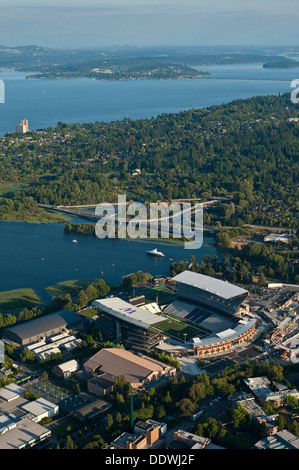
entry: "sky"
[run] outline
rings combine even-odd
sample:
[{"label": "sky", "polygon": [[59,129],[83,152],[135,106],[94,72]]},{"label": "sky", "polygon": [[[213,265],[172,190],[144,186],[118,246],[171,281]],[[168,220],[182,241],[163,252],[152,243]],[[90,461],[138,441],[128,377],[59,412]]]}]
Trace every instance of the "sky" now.
[{"label": "sky", "polygon": [[53,48],[70,48],[118,46],[129,45],[133,46],[208,45],[299,46],[299,0],[204,0],[0,0],[0,44],[12,47],[33,44]]}]

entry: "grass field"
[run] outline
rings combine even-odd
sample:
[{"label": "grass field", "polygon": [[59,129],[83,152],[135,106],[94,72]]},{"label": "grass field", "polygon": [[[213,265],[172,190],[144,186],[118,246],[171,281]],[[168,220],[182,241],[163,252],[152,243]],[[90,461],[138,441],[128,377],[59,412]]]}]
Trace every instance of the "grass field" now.
[{"label": "grass field", "polygon": [[53,296],[62,295],[68,293],[72,295],[74,295],[78,294],[81,289],[85,289],[86,288],[91,284],[97,280],[95,279],[83,279],[78,280],[68,280],[60,282],[46,288],[46,291],[49,293]]},{"label": "grass field", "polygon": [[169,316],[167,319],[159,323],[155,324],[152,328],[162,332],[166,335],[168,335],[172,338],[179,340],[184,340],[186,335],[186,340],[196,337],[201,337],[206,335],[206,331],[189,322],[186,322],[180,318]]},{"label": "grass field", "polygon": [[40,299],[33,289],[27,288],[23,288],[21,289],[17,289],[9,291],[0,292],[0,311],[7,311],[16,309],[21,308],[30,307],[41,303]]}]

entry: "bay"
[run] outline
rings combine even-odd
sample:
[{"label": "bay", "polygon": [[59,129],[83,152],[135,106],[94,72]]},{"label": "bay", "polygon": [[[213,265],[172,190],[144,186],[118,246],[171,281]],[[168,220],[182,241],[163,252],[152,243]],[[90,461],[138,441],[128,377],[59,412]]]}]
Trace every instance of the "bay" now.
[{"label": "bay", "polygon": [[139,119],[155,117],[163,113],[173,113],[192,108],[199,108],[227,103],[235,99],[243,99],[255,96],[292,92],[291,81],[299,77],[299,69],[264,69],[261,64],[242,64],[221,66],[197,67],[198,69],[208,71],[212,74],[207,78],[196,79],[166,80],[101,81],[86,79],[26,79],[26,73],[10,71],[0,73],[0,77],[5,83],[5,103],[0,104],[0,136],[4,136],[8,132],[14,132],[16,124],[23,119],[29,119],[29,129],[34,130],[49,127],[56,126],[59,121],[66,123],[86,123],[100,121],[108,122],[125,118]]},{"label": "bay", "polygon": [[[212,237],[204,237],[204,243],[202,248],[195,250],[185,249],[183,242],[177,243],[159,240],[134,240],[106,239],[100,240],[96,236],[65,233],[61,223],[47,224],[29,224],[22,222],[0,222],[0,229],[1,273],[0,292],[20,288],[33,288],[41,297],[45,299],[45,288],[59,282],[67,280],[101,278],[110,283],[119,285],[123,276],[141,270],[156,275],[164,276],[169,274],[169,268],[172,261],[184,260],[190,262],[191,255],[195,255],[199,263],[203,258],[204,254],[215,255],[222,259],[226,252],[216,248]],[[147,255],[147,251],[157,248],[164,253],[165,257],[158,258]],[[86,222],[86,219],[74,218],[72,220],[81,223]],[[75,237],[78,243],[71,242]]]},{"label": "bay", "polygon": [[[98,81],[85,79],[33,80],[26,79],[26,74],[13,71],[0,72],[0,77],[5,83],[5,103],[0,105],[0,137],[15,130],[15,125],[22,119],[28,119],[30,130],[55,126],[60,121],[67,123],[78,123],[120,120],[126,117],[137,119],[155,117],[159,114],[177,112],[192,108],[199,108],[227,103],[235,99],[244,99],[252,96],[273,95],[292,91],[291,81],[299,77],[299,69],[263,69],[261,64],[238,64],[240,65],[197,67],[212,73],[208,78],[183,80]],[[184,260],[188,262],[193,253],[199,262],[203,259],[204,254],[217,255],[220,259],[226,254],[214,245],[213,238],[205,237],[203,246],[198,250],[185,250],[184,245],[160,241],[142,240],[100,240],[92,236],[76,235],[79,243],[72,243],[73,235],[64,233],[62,224],[35,225],[18,222],[0,222],[0,243],[1,265],[0,291],[29,287],[34,288],[44,299],[46,287],[65,280],[101,277],[111,283],[119,284],[122,276],[138,270],[148,271],[154,275],[166,275],[172,261]],[[165,258],[151,258],[145,252],[156,247],[165,254]]]}]

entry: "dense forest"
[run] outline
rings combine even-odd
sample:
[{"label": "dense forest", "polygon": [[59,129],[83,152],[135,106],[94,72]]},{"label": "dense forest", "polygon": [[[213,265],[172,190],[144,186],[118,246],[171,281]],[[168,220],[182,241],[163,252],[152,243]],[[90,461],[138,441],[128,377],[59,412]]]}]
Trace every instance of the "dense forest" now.
[{"label": "dense forest", "polygon": [[[0,185],[20,185],[17,191],[7,192],[1,195],[20,203],[29,197],[38,203],[57,205],[93,204],[117,201],[117,195],[126,192],[128,200],[153,202],[181,198],[199,198],[203,201],[213,197],[224,196],[229,198],[229,202],[221,207],[222,214],[205,214],[205,224],[213,223],[222,217],[226,225],[237,226],[244,224],[276,225],[298,228],[298,194],[299,142],[298,105],[292,103],[288,93],[281,96],[255,97],[245,100],[236,100],[228,104],[201,109],[193,109],[175,114],[162,114],[156,118],[137,120],[126,119],[109,123],[79,124],[68,125],[60,123],[54,128],[30,132],[25,135],[9,134],[0,140]],[[15,204],[3,200],[0,212],[14,211]]]}]

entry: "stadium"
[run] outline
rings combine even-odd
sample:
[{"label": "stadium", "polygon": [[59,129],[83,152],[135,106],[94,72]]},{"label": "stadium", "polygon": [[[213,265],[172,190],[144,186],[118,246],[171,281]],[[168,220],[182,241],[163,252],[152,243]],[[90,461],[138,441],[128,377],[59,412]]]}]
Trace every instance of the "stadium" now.
[{"label": "stadium", "polygon": [[153,312],[143,308],[135,306],[117,297],[110,297],[110,298],[95,300],[92,305],[100,310],[96,323],[98,327],[107,337],[132,349],[147,352],[151,351],[163,340],[163,336],[151,327],[165,319],[159,314],[160,308]]},{"label": "stadium", "polygon": [[175,299],[166,305],[153,303],[136,306],[119,298],[112,298],[100,299],[93,302],[93,306],[99,309],[97,322],[98,328],[112,340],[119,342],[131,349],[144,352],[149,352],[153,350],[164,351],[173,355],[184,354],[200,356],[214,354],[225,351],[248,340],[254,334],[256,326],[256,317],[244,309],[243,304],[248,295],[248,291],[238,286],[207,276],[189,271],[185,271],[171,279],[176,291]]},{"label": "stadium", "polygon": [[203,308],[198,307],[198,311],[192,313],[192,321],[197,321],[197,316],[200,317],[205,314],[204,310],[205,306],[208,309],[206,313],[208,314],[210,310],[228,314],[229,315],[234,315],[237,309],[244,301],[248,295],[248,291],[240,287],[212,277],[189,271],[184,271],[171,280],[178,283],[177,296],[183,299],[202,306]]},{"label": "stadium", "polygon": [[[249,294],[247,290],[240,287],[212,277],[189,271],[185,271],[171,279],[176,285],[176,298],[171,304],[167,306],[163,313],[195,324],[203,330],[203,334],[187,340],[184,346],[187,354],[191,352],[197,356],[207,356],[227,351],[249,339],[254,334],[256,327],[256,317],[244,308],[244,302]],[[159,349],[175,354],[179,349],[171,340],[159,346]]]}]

